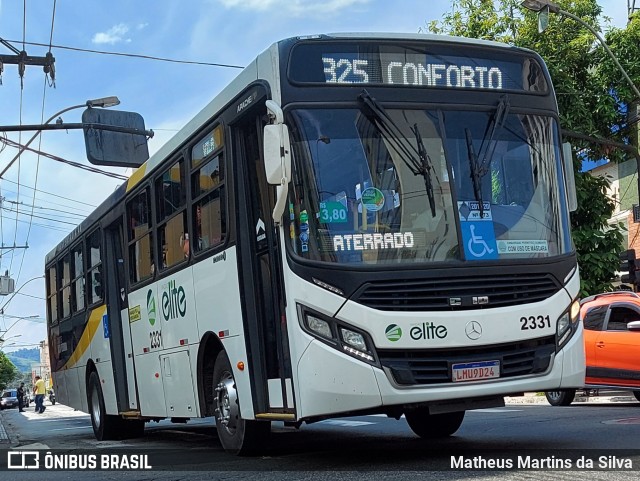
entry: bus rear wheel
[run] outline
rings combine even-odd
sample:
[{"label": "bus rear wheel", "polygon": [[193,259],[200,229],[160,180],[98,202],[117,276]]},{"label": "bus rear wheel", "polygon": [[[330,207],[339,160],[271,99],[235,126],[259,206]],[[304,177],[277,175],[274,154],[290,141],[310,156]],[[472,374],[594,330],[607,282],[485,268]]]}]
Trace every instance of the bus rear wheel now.
[{"label": "bus rear wheel", "polygon": [[236,455],[249,455],[258,453],[263,448],[270,431],[270,422],[246,420],[241,417],[238,395],[231,365],[226,353],[221,350],[216,359],[213,372],[213,394],[217,434],[223,447],[228,453]]},{"label": "bus rear wheel", "polygon": [[553,406],[568,406],[574,401],[576,389],[568,389],[566,390],[546,391],[545,396],[548,402]]},{"label": "bus rear wheel", "polygon": [[119,416],[106,414],[103,394],[98,374],[94,371],[89,375],[88,388],[88,401],[90,416],[95,437],[100,441],[133,438],[142,436],[144,432],[144,421],[136,419],[130,420],[123,419]]},{"label": "bus rear wheel", "polygon": [[409,410],[405,412],[406,421],[413,432],[422,438],[427,439],[434,439],[446,437],[455,433],[460,427],[463,421],[465,415],[465,411],[437,414],[430,414],[427,408],[420,408],[422,409]]}]

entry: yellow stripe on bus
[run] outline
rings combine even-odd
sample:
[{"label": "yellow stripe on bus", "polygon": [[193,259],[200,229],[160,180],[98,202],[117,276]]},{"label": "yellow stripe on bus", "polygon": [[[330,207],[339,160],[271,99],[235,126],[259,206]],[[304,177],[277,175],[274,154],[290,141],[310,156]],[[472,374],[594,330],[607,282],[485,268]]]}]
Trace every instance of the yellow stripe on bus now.
[{"label": "yellow stripe on bus", "polygon": [[101,324],[102,318],[106,311],[106,306],[102,305],[93,310],[90,315],[87,324],[79,341],[73,353],[63,368],[64,369],[72,368],[80,359],[88,348],[96,332]]},{"label": "yellow stripe on bus", "polygon": [[147,162],[146,162],[135,171],[131,175],[127,182],[127,193],[132,189],[141,181],[145,174],[146,170]]}]

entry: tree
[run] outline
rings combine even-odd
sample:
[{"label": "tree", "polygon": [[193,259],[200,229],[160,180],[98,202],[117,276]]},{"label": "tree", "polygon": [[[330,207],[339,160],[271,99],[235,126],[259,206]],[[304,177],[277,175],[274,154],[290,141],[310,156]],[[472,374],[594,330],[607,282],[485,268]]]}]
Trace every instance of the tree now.
[{"label": "tree", "polygon": [[11,382],[13,382],[19,373],[16,368],[3,352],[0,352],[0,391],[4,390]]},{"label": "tree", "polygon": [[[537,15],[519,6],[519,0],[454,0],[451,12],[440,21],[431,22],[426,28],[433,33],[479,38],[504,42],[531,49],[540,54],[548,66],[557,94],[561,125],[564,130],[578,132],[588,136],[628,143],[630,130],[626,120],[626,105],[633,100],[631,89],[626,85],[617,68],[589,30],[574,20],[558,15],[551,15],[548,28],[542,33],[538,32]],[[615,208],[614,202],[605,194],[610,181],[581,172],[582,160],[608,158],[613,161],[622,161],[626,154],[604,144],[582,140],[568,139],[574,146],[574,163],[578,201],[578,210],[571,215],[572,232],[581,271],[581,296],[611,290],[611,282],[618,267],[618,253],[622,248],[622,224],[609,226],[607,222]],[[611,49],[631,58],[640,58],[640,19],[631,22],[626,30],[610,29],[607,36]],[[602,10],[595,0],[556,0],[562,9],[572,13],[597,30],[601,30],[600,17]],[[636,62],[633,69],[627,72],[634,78],[640,78],[640,63]]]}]

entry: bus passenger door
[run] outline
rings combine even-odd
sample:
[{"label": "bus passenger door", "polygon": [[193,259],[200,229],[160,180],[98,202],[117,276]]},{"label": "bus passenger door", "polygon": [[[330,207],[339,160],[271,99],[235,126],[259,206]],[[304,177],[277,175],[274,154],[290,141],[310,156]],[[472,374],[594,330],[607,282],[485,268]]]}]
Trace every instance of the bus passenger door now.
[{"label": "bus passenger door", "polygon": [[290,359],[283,305],[281,260],[278,250],[279,240],[271,218],[274,201],[274,188],[266,183],[261,144],[266,108],[263,100],[254,103],[250,110],[244,112],[240,122],[232,125],[235,157],[238,161],[236,174],[238,225],[237,236],[242,297],[244,301],[244,319],[246,342],[252,377],[251,381],[255,413],[267,417],[295,418]]},{"label": "bus passenger door", "polygon": [[138,410],[138,401],[136,387],[134,363],[125,276],[124,251],[124,232],[121,218],[105,229],[106,242],[105,247],[106,261],[105,265],[107,272],[106,278],[107,282],[106,298],[109,320],[111,343],[112,366],[113,366],[117,400],[119,412]]}]

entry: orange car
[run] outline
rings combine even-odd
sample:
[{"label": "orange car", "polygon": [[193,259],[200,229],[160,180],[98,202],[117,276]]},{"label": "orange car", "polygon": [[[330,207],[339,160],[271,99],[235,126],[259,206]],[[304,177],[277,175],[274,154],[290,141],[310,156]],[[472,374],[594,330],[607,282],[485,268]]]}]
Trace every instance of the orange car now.
[{"label": "orange car", "polygon": [[[618,291],[587,297],[581,301],[580,317],[583,321],[586,361],[586,369],[585,390],[607,388],[632,390],[635,397],[640,401],[640,295],[627,291]],[[553,406],[568,406],[574,400],[576,389],[545,392],[547,399]]]}]

